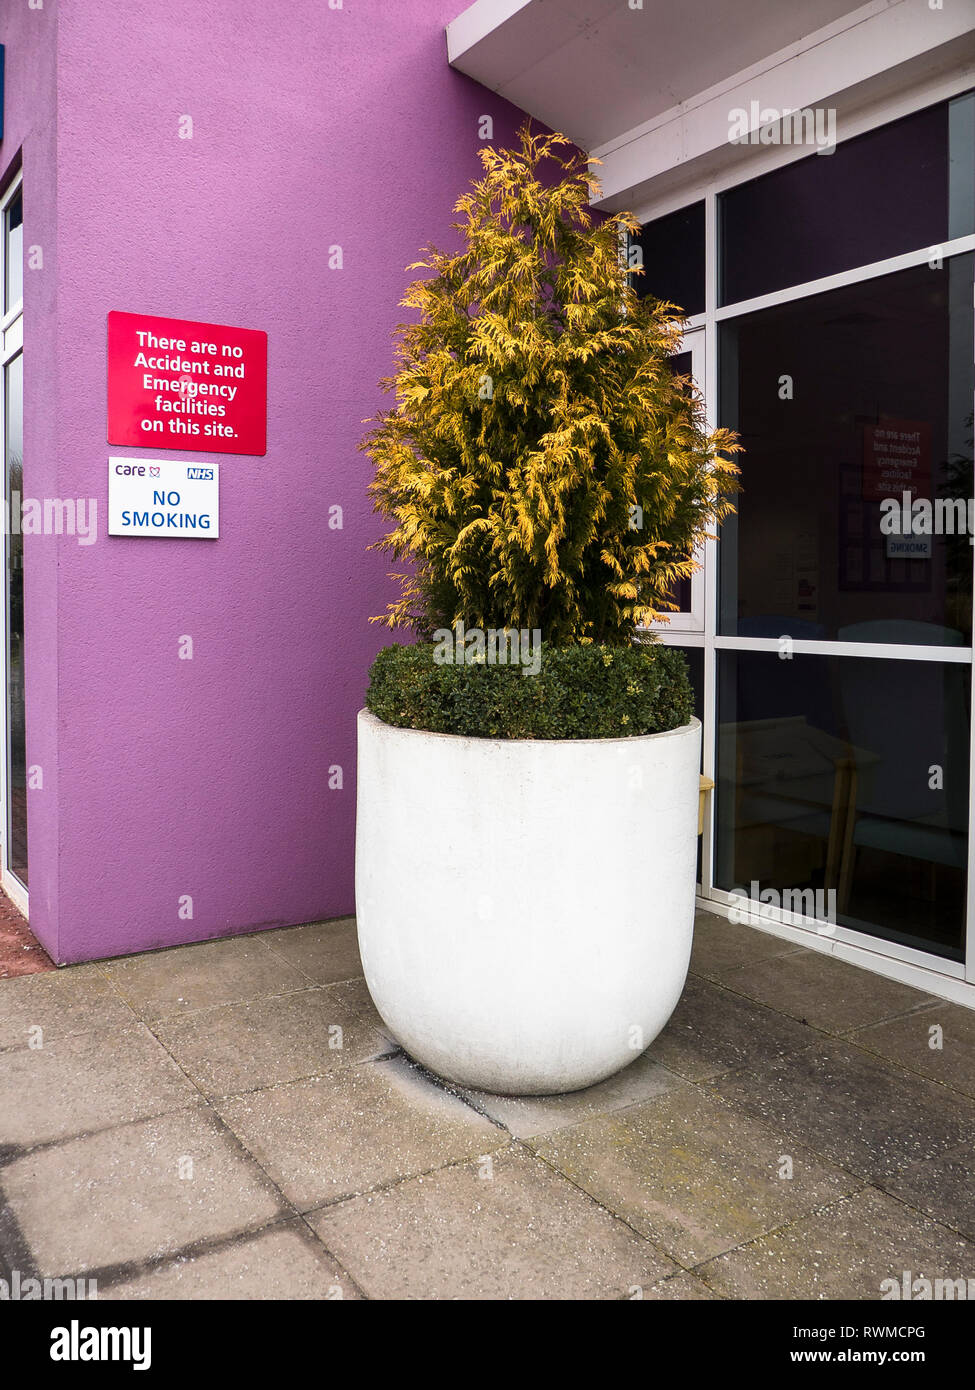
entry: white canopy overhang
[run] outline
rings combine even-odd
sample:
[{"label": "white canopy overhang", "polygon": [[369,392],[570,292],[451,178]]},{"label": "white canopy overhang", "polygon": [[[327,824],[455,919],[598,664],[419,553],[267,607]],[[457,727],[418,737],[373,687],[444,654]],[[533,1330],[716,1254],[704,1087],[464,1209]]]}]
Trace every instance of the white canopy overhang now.
[{"label": "white canopy overhang", "polygon": [[798,110],[828,101],[840,119],[905,84],[975,61],[975,0],[946,0],[940,11],[918,0],[874,0],[859,7],[846,0],[599,0],[477,0],[446,28],[449,63],[602,159],[603,207],[636,206],[652,185],[655,192],[744,158],[742,148],[729,143],[729,112],[737,109],[752,113],[751,129],[767,125],[762,113]]}]

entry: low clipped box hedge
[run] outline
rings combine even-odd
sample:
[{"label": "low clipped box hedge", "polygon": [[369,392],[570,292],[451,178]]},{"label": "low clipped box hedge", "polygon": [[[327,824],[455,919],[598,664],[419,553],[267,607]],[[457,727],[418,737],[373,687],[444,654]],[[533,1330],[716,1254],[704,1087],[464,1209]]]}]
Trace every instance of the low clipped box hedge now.
[{"label": "low clipped box hedge", "polygon": [[371,669],[365,705],[379,719],[393,726],[446,734],[505,739],[603,739],[667,732],[688,723],[693,715],[693,700],[685,657],[679,650],[656,643],[638,642],[630,646],[582,645],[544,648],[538,675],[525,674],[519,665],[437,664],[432,643],[393,645],[380,652]]}]

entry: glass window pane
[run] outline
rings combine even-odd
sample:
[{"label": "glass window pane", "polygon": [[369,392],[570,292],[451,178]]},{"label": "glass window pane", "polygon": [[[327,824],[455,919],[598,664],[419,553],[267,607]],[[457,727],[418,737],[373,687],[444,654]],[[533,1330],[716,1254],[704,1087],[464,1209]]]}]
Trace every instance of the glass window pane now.
[{"label": "glass window pane", "polygon": [[970,667],[964,664],[802,655],[784,661],[775,653],[719,652],[716,885],[793,912],[814,916],[955,960],[963,959],[967,870]]},{"label": "glass window pane", "polygon": [[[670,592],[670,599],[676,606],[675,611],[681,613],[690,613],[692,609],[692,580],[688,578],[677,580]],[[672,355],[669,359],[672,372],[679,376],[691,376],[693,367],[693,354],[690,350],[681,353]]]},{"label": "glass window pane", "polygon": [[[949,103],[943,103],[837,145],[831,153],[816,153],[730,190],[718,197],[721,277],[720,304],[730,304],[943,242],[949,230],[949,126],[959,144],[958,159],[964,161],[965,121],[959,117],[949,122]],[[973,209],[966,209],[959,162],[952,236],[971,234]]]},{"label": "glass window pane", "polygon": [[633,277],[633,287],[640,298],[651,296],[677,305],[688,317],[705,311],[705,205],[702,201],[644,225],[640,233],[632,239],[632,244],[641,247],[643,273]]},{"label": "glass window pane", "polygon": [[[891,642],[919,645],[969,645],[972,625],[973,433],[973,255],[950,258],[939,270],[921,266],[727,321],[720,331],[721,420],[742,433],[742,492],[737,500],[738,513],[722,527],[720,631],[728,635]],[[909,495],[912,532],[927,525],[935,534],[904,534],[904,493]]]},{"label": "glass window pane", "polygon": [[6,240],[4,309],[8,313],[23,297],[23,208],[22,193],[18,192],[7,207],[5,215],[5,238]]},{"label": "glass window pane", "polygon": [[975,91],[953,100],[949,105],[949,238],[964,236],[975,232]]},{"label": "glass window pane", "polygon": [[[7,576],[7,750],[7,804],[6,811],[7,867],[27,886],[27,830],[24,665],[23,540],[19,525],[10,528],[6,540]],[[5,479],[7,516],[17,515],[23,491],[23,357],[21,353],[5,367]]]},{"label": "glass window pane", "polygon": [[694,698],[694,714],[703,724],[704,716],[704,648],[684,646],[673,642],[666,645],[674,647],[682,652],[686,659]]},{"label": "glass window pane", "polygon": [[[704,740],[708,737],[704,726],[704,648],[697,647],[681,646],[677,648],[682,651],[687,661],[688,671],[694,699],[694,715],[702,723],[702,765],[703,761]],[[700,886],[702,882],[702,840],[699,836],[698,845],[696,881]]]}]

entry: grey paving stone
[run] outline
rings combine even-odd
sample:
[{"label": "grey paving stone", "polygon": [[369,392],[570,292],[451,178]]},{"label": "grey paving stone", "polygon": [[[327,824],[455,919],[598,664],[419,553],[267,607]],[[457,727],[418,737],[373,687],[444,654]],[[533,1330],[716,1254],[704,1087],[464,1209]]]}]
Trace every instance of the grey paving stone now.
[{"label": "grey paving stone", "polygon": [[805,951],[742,966],[722,974],[721,980],[727,987],[824,1031],[832,1033],[841,1033],[905,1013],[933,1001],[932,997],[901,983],[865,970],[822,952]]},{"label": "grey paving stone", "polygon": [[672,1071],[692,1080],[701,1080],[738,1067],[763,1065],[766,1059],[783,1055],[809,1045],[817,1035],[805,1025],[700,978],[689,977],[683,995],[667,1027],[650,1046],[649,1055]]},{"label": "grey paving stone", "polygon": [[215,1008],[164,1020],[153,1025],[158,1037],[194,1081],[208,1096],[233,1094],[324,1073],[388,1050],[390,1045],[363,981],[353,982]]},{"label": "grey paving stone", "polygon": [[544,1097],[508,1097],[479,1091],[461,1090],[474,1106],[507,1128],[514,1136],[523,1138],[545,1133],[579,1123],[589,1118],[642,1102],[684,1083],[682,1079],[658,1064],[649,1053],[644,1053],[627,1068],[595,1086],[569,1094]]},{"label": "grey paving stone", "polygon": [[507,1135],[456,1097],[429,1082],[424,1074],[400,1057],[390,1061],[349,1066],[321,1078],[301,1081],[214,1103],[217,1110],[297,1208],[301,1211],[466,1157],[490,1153],[507,1142]]},{"label": "grey paving stone", "polygon": [[[696,1087],[688,1087],[627,1110],[531,1141],[537,1152],[613,1212],[617,1213],[682,1265],[690,1266],[807,1212],[856,1188],[856,1180],[816,1158],[807,1150]],[[791,1159],[791,1178],[781,1175],[785,1158]]]},{"label": "grey paving stone", "polygon": [[131,1027],[106,1029],[56,1039],[38,1050],[8,1051],[0,1054],[0,1144],[26,1147],[177,1109],[197,1101],[200,1095],[144,1025],[133,1022]]},{"label": "grey paving stone", "polygon": [[11,1162],[1,1171],[4,1197],[41,1273],[50,1276],[94,1270],[171,1254],[192,1243],[230,1235],[266,1225],[289,1211],[265,1176],[201,1102],[186,1110],[102,1131],[33,1152]]},{"label": "grey paving stone", "polygon": [[652,1285],[674,1268],[660,1253],[536,1159],[517,1149],[496,1155],[489,1164],[474,1162],[453,1166],[398,1184],[392,1189],[329,1207],[308,1217],[323,1240],[370,1298],[411,1300],[626,1299],[637,1289]]},{"label": "grey paving stone", "polygon": [[747,963],[787,954],[802,953],[804,949],[784,939],[750,926],[733,922],[717,914],[699,911],[695,917],[694,937],[690,968],[691,972],[711,979],[720,978],[724,972]]},{"label": "grey paving stone", "polygon": [[[904,1017],[857,1031],[853,1039],[858,1045],[889,1058],[907,1069],[918,1072],[975,1098],[975,1011],[942,1001]],[[931,1033],[936,1027],[942,1031],[940,1036]],[[932,1041],[941,1045],[932,1047]]]},{"label": "grey paving stone", "polygon": [[911,1163],[935,1157],[975,1137],[975,1104],[968,1099],[900,1069],[846,1042],[825,1039],[802,1052],[770,1061],[760,1068],[724,1075],[710,1083],[714,1090],[729,1101],[792,1135],[831,1160],[871,1181],[891,1175]]},{"label": "grey paving stone", "polygon": [[151,1020],[200,1009],[308,988],[308,977],[267,946],[260,936],[252,935],[175,948],[111,961],[104,966],[105,973],[140,1017]]},{"label": "grey paving stone", "polygon": [[80,965],[0,981],[0,1049],[27,1047],[32,1037],[36,1040],[38,1027],[44,1040],[134,1022],[134,1015],[126,1002],[96,965]]},{"label": "grey paving stone", "polygon": [[267,933],[265,940],[270,950],[282,957],[316,984],[324,985],[362,977],[362,968],[359,954],[355,917],[349,917],[330,922],[306,925]]},{"label": "grey paving stone", "polygon": [[641,1292],[642,1299],[653,1301],[716,1301],[721,1297],[694,1275],[690,1273],[682,1273],[667,1279]]},{"label": "grey paving stone", "polygon": [[920,1216],[885,1194],[869,1189],[701,1266],[696,1272],[721,1295],[734,1299],[760,1300],[805,1299],[809,1300],[836,1299],[879,1300],[884,1296],[883,1281],[893,1279],[902,1288],[904,1270],[916,1278],[968,1278],[975,1275],[975,1247],[952,1232]]},{"label": "grey paving stone", "polygon": [[975,1241],[975,1146],[968,1142],[936,1158],[914,1164],[883,1181],[884,1188],[910,1205]]},{"label": "grey paving stone", "polygon": [[138,1300],[357,1300],[362,1298],[353,1281],[338,1267],[302,1221],[285,1221],[212,1250],[183,1255],[111,1286],[99,1285],[99,1301]]}]

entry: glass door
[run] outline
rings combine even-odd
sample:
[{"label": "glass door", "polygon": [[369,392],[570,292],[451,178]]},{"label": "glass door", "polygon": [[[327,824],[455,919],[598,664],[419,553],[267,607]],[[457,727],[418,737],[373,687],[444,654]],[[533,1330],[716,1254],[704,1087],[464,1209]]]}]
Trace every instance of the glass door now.
[{"label": "glass door", "polygon": [[691,594],[657,636],[685,652],[704,729],[703,774],[716,784],[705,815],[699,895],[795,940],[795,931],[830,935],[834,948],[975,984],[975,849],[969,833],[975,749],[972,731],[974,512],[973,409],[975,397],[975,91],[962,91],[838,142],[829,158],[787,150],[761,153],[761,173],[731,170],[688,191],[702,200],[648,222],[642,234],[649,291],[673,301],[670,280],[681,279],[695,347],[694,374],[706,389],[709,420],[740,432],[743,489],[716,545],[706,545],[699,603]]},{"label": "glass door", "polygon": [[742,437],[745,487],[720,549],[717,673],[717,803],[715,888],[769,893],[765,901],[815,903],[816,917],[951,961],[964,961],[967,891],[971,701],[973,489],[973,255],[969,252],[728,318],[720,326],[721,414]]}]

